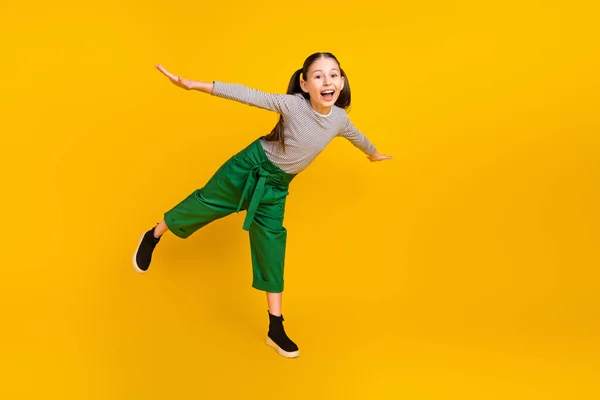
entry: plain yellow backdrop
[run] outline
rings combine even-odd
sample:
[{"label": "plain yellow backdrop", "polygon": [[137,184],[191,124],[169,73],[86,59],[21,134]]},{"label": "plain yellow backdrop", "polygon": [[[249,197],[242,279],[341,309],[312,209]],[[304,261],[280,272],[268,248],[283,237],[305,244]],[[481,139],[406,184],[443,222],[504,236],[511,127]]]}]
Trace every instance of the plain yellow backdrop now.
[{"label": "plain yellow backdrop", "polygon": [[[435,399],[598,399],[600,314],[599,247],[600,156],[598,3],[593,1],[415,2],[161,2],[19,2],[0,1],[0,124],[3,221],[0,260],[0,399]],[[337,139],[292,184],[284,222],[289,232],[284,303],[287,331],[300,346],[301,358],[287,361],[263,344],[268,320],[264,294],[251,288],[249,245],[242,212],[214,223],[185,241],[165,235],[147,275],[135,274],[130,260],[141,233],[163,218],[161,214],[204,183],[227,158],[273,127],[278,117],[270,112],[174,87],[153,68],[157,62],[183,77],[239,83],[270,92],[284,92],[291,74],[316,50],[336,53],[351,81],[353,101],[350,118],[383,153],[394,155],[392,162],[371,163],[345,139]]]}]

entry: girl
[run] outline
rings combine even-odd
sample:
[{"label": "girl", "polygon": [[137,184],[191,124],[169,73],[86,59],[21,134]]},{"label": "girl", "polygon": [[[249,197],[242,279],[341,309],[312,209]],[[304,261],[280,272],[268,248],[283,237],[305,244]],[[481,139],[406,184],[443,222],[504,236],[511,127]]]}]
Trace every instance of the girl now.
[{"label": "girl", "polygon": [[279,121],[269,134],[257,139],[222,165],[203,188],[196,190],[164,215],[164,220],[143,235],[133,257],[133,263],[136,270],[143,273],[148,270],[154,248],[167,230],[181,238],[186,238],[212,221],[242,210],[247,210],[243,228],[248,231],[250,238],[254,288],[266,292],[270,322],[266,342],[284,357],[293,358],[299,356],[298,347],[287,335],[283,327],[282,304],[283,278],[286,241],[286,230],[283,224],[285,204],[289,183],[317,157],[334,137],[341,135],[365,153],[371,162],[393,158],[377,152],[373,145],[349,120],[346,111],[352,101],[348,79],[335,56],[330,53],[315,53],[308,57],[301,68],[292,75],[286,95],[269,94],[237,84],[228,84],[217,81],[199,82],[175,76],[160,65],[156,67],[177,86],[187,90],[194,90],[280,113]]}]

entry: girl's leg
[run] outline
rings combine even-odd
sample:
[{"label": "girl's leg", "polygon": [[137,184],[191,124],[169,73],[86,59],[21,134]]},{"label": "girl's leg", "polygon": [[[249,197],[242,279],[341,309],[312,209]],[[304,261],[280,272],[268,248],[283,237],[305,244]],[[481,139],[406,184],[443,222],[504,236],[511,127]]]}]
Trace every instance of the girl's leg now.
[{"label": "girl's leg", "polygon": [[267,301],[269,310],[269,328],[266,343],[284,357],[294,358],[299,356],[298,346],[288,337],[283,326],[282,305],[283,279],[286,238],[286,230],[283,226],[283,203],[274,204],[260,204],[254,220],[249,230],[251,244],[253,271],[253,287],[266,292]]},{"label": "girl's leg", "polygon": [[164,220],[164,218],[154,229],[154,237],[156,238],[160,238],[164,233],[168,231],[168,228]]},{"label": "girl's leg", "polygon": [[269,313],[274,316],[281,316],[282,314],[282,293],[276,293],[266,292],[268,305]]},{"label": "girl's leg", "polygon": [[164,219],[156,226],[144,234],[134,254],[133,263],[136,270],[143,273],[147,271],[150,265],[153,252],[163,234],[170,230],[175,236],[185,239],[199,229],[217,219],[222,218],[236,211],[239,203],[239,196],[245,184],[248,169],[244,167],[232,167],[233,158],[228,161],[222,165],[202,189],[196,190],[164,214]]}]

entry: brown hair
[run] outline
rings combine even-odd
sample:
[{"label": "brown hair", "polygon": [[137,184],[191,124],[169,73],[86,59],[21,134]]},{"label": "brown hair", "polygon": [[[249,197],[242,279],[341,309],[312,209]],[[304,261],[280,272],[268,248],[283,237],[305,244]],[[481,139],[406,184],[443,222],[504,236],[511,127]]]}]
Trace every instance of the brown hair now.
[{"label": "brown hair", "polygon": [[[351,92],[348,79],[339,62],[333,54],[328,52],[319,52],[313,54],[306,58],[302,68],[297,70],[292,76],[290,80],[286,94],[302,94],[306,100],[310,100],[310,95],[302,90],[300,83],[300,78],[306,80],[309,67],[317,60],[323,58],[329,58],[335,60],[340,68],[340,74],[345,80],[344,87],[340,93],[335,105],[336,106],[346,109],[351,105]],[[285,141],[283,133],[283,115],[280,115],[279,121],[270,133],[264,139],[268,141],[276,141],[280,143],[285,151]]]}]

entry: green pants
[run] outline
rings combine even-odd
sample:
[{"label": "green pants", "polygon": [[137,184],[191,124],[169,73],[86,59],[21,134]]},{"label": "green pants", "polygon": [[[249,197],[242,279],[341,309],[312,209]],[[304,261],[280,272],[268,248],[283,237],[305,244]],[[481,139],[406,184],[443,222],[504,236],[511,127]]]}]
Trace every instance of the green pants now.
[{"label": "green pants", "polygon": [[287,232],[283,224],[285,205],[289,184],[296,175],[284,172],[267,158],[259,138],[242,151],[232,157],[220,167],[204,187],[195,191],[173,208],[165,213],[164,219],[170,231],[181,238],[186,238],[199,229],[217,219],[242,210],[247,210],[243,228],[249,232],[252,259],[253,277],[252,287],[264,291],[277,293],[283,291],[284,281],[283,277]]}]

